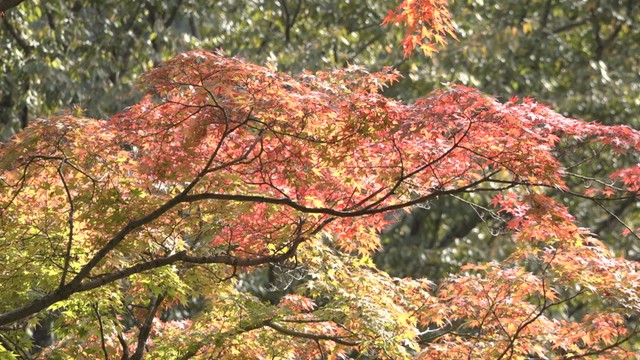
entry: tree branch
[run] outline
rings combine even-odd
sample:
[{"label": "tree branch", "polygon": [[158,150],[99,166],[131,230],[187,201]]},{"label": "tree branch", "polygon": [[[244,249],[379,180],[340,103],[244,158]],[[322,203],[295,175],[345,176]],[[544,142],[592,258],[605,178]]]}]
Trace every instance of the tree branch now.
[{"label": "tree branch", "polygon": [[141,360],[143,356],[145,348],[146,343],[148,338],[153,324],[153,320],[161,304],[165,297],[165,294],[159,294],[155,299],[151,301],[149,307],[149,311],[139,331],[136,349],[134,353],[130,358],[130,360]]},{"label": "tree branch", "polygon": [[102,318],[97,304],[93,302],[92,306],[95,314],[98,321],[100,336],[101,344],[101,348],[103,352],[105,360],[109,359],[108,353],[106,348],[104,328]]},{"label": "tree branch", "polygon": [[[23,39],[20,36],[13,26],[7,19],[7,18],[3,16],[0,16],[1,17],[2,17],[2,21],[5,27],[11,36],[17,43],[20,48],[24,51],[28,58],[32,51],[32,47]],[[3,13],[0,10],[0,15]]]},{"label": "tree branch", "polygon": [[356,346],[360,344],[360,342],[351,341],[345,340],[341,337],[321,334],[312,334],[289,329],[285,328],[271,320],[265,323],[265,325],[281,333],[289,336],[298,337],[315,340],[325,340],[332,341],[339,344],[349,346]]},{"label": "tree branch", "polygon": [[26,0],[0,0],[0,15],[3,15],[5,11],[9,9],[17,6]]},{"label": "tree branch", "polygon": [[64,260],[63,270],[60,282],[60,287],[64,286],[69,269],[71,258],[71,253],[73,241],[74,233],[74,215],[75,209],[73,197],[70,190],[65,177],[62,170],[63,167],[66,162],[66,158],[63,158],[60,163],[59,167],[57,168],[57,172],[61,180],[67,199],[68,205],[69,203],[68,220],[69,232],[68,236],[67,243]]}]

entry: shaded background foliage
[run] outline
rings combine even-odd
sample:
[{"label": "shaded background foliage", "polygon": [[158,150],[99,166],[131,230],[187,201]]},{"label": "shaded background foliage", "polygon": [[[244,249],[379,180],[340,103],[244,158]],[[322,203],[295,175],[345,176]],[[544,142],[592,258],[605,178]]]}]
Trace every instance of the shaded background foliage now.
[{"label": "shaded background foliage", "polygon": [[72,1],[29,1],[9,11],[3,19],[0,38],[1,104],[0,116],[5,138],[26,124],[29,119],[75,105],[85,109],[91,117],[105,117],[132,103],[138,93],[133,87],[136,76],[177,53],[196,48],[224,48],[229,54],[240,55],[261,63],[267,61],[277,64],[283,70],[317,69],[343,65],[350,61],[374,65],[378,62],[387,63],[387,56],[399,57],[391,47],[381,54],[380,49],[386,35],[380,24],[387,6],[384,1],[253,1],[247,2],[225,1],[143,1],[124,6],[118,1],[97,2],[76,0]]},{"label": "shaded background foliage", "polygon": [[[568,1],[542,0],[457,0],[450,5],[460,38],[431,58],[419,56],[403,59],[400,50],[389,45],[398,43],[402,33],[379,26],[390,4],[380,0],[302,0],[210,1],[198,0],[140,1],[125,5],[119,1],[27,1],[0,18],[0,134],[5,139],[25,126],[31,119],[61,111],[85,111],[90,117],[105,118],[137,100],[136,76],[179,52],[196,48],[222,48],[227,54],[244,56],[252,62],[274,64],[279,70],[295,72],[331,68],[356,63],[372,69],[394,64],[406,77],[387,94],[410,101],[450,82],[472,86],[503,99],[514,95],[534,97],[566,115],[613,124],[640,125],[640,4],[634,0],[590,0]],[[504,220],[482,207],[471,207],[465,198],[436,200],[409,214],[399,214],[402,220],[382,234],[384,247],[375,259],[379,267],[397,276],[426,276],[435,280],[469,262],[506,257],[511,243],[500,236]],[[589,227],[619,254],[637,260],[640,256],[640,244],[633,235],[622,236],[621,219],[632,227],[640,226],[637,199],[602,204],[565,199],[582,226]],[[295,277],[289,271],[268,269],[244,280],[243,287],[273,301]],[[598,174],[613,165],[639,160],[602,157],[596,148],[583,149],[582,156],[601,156],[595,168],[576,168],[571,171]],[[578,186],[592,186],[588,178]],[[481,204],[490,199],[473,199]]]}]

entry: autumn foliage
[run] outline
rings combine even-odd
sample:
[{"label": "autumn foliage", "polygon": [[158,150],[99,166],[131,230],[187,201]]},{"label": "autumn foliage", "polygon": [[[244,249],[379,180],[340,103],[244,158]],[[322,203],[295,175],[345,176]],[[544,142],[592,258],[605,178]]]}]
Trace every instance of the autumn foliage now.
[{"label": "autumn foliage", "polygon": [[409,55],[417,48],[427,55],[437,51],[437,47],[446,44],[446,36],[456,38],[455,32],[451,21],[447,0],[404,0],[394,11],[390,9],[382,24],[401,24],[405,26],[405,33],[401,43],[405,57]]},{"label": "autumn foliage", "polygon": [[[381,91],[399,77],[392,69],[372,73],[356,67],[295,77],[217,53],[194,51],[182,54],[143,76],[149,93],[139,102],[105,122],[68,115],[35,122],[1,149],[0,200],[0,284],[0,353],[20,356],[29,332],[44,317],[55,316],[58,343],[39,354],[45,358],[166,358],[290,358],[305,359],[363,355],[372,358],[476,359],[481,358],[633,358],[637,316],[640,309],[638,264],[615,256],[585,228],[581,228],[554,194],[602,200],[637,196],[640,173],[638,165],[623,167],[588,189],[576,184],[586,176],[572,172],[564,153],[596,144],[618,154],[638,155],[640,133],[624,126],[611,127],[566,118],[529,99],[512,99],[503,103],[469,88],[454,86],[409,104],[382,96]],[[490,212],[502,220],[516,247],[506,261],[469,264],[436,286],[427,279],[397,279],[376,268],[369,256],[380,248],[379,233],[396,214],[440,197],[463,196],[471,200],[486,193],[492,197]],[[298,281],[273,305],[241,290],[243,279],[254,270],[275,265],[296,273]],[[199,297],[207,304],[194,318],[165,318],[162,313]],[[567,314],[567,304],[578,301],[588,305],[580,314]]]}]

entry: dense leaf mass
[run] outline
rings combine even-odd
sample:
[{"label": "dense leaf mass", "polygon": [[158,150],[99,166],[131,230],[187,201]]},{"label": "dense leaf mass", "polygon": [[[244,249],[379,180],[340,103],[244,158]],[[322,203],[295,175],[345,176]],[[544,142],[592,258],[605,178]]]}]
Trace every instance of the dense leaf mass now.
[{"label": "dense leaf mass", "polygon": [[[307,73],[294,77],[214,52],[192,51],[179,55],[143,76],[148,91],[143,100],[106,121],[59,115],[33,124],[0,149],[0,205],[0,280],[5,290],[0,293],[1,352],[17,354],[32,327],[46,314],[57,316],[57,343],[40,354],[47,358],[83,358],[101,356],[137,358],[147,351],[154,358],[318,358],[362,355],[377,358],[568,358],[595,355],[605,358],[632,358],[635,350],[627,341],[638,334],[634,324],[640,307],[638,263],[615,256],[573,219],[566,207],[550,196],[554,193],[601,199],[637,196],[640,171],[637,165],[610,173],[610,179],[588,189],[568,187],[567,182],[577,175],[559,161],[558,148],[567,141],[575,146],[601,144],[609,151],[637,156],[640,133],[625,126],[610,127],[566,118],[530,99],[513,99],[502,103],[471,88],[454,86],[408,104],[382,96],[381,91],[399,77],[392,69],[372,73],[356,66],[330,72]],[[449,196],[472,196],[479,193],[493,195],[492,207],[505,221],[516,248],[506,261],[469,264],[436,287],[426,279],[397,279],[375,268],[369,256],[380,247],[378,232],[401,211]],[[240,290],[244,273],[274,264],[297,274],[289,294],[272,304]],[[205,308],[192,319],[168,318],[162,312],[187,303],[196,296],[206,299]],[[577,300],[588,305],[582,316],[568,316],[566,305]]]},{"label": "dense leaf mass", "polygon": [[405,25],[406,31],[403,39],[401,43],[405,57],[413,52],[417,48],[427,55],[430,55],[435,52],[438,45],[442,45],[446,43],[446,36],[456,37],[450,17],[447,0],[405,0],[393,11],[390,10],[383,21],[384,25],[392,23]]}]

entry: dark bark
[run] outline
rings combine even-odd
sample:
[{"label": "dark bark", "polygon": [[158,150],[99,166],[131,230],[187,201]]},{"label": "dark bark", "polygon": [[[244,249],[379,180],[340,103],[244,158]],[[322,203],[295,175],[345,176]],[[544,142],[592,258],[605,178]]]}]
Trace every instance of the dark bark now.
[{"label": "dark bark", "polygon": [[7,10],[16,6],[17,6],[23,2],[25,1],[23,0],[0,0],[0,13],[2,13]]}]

